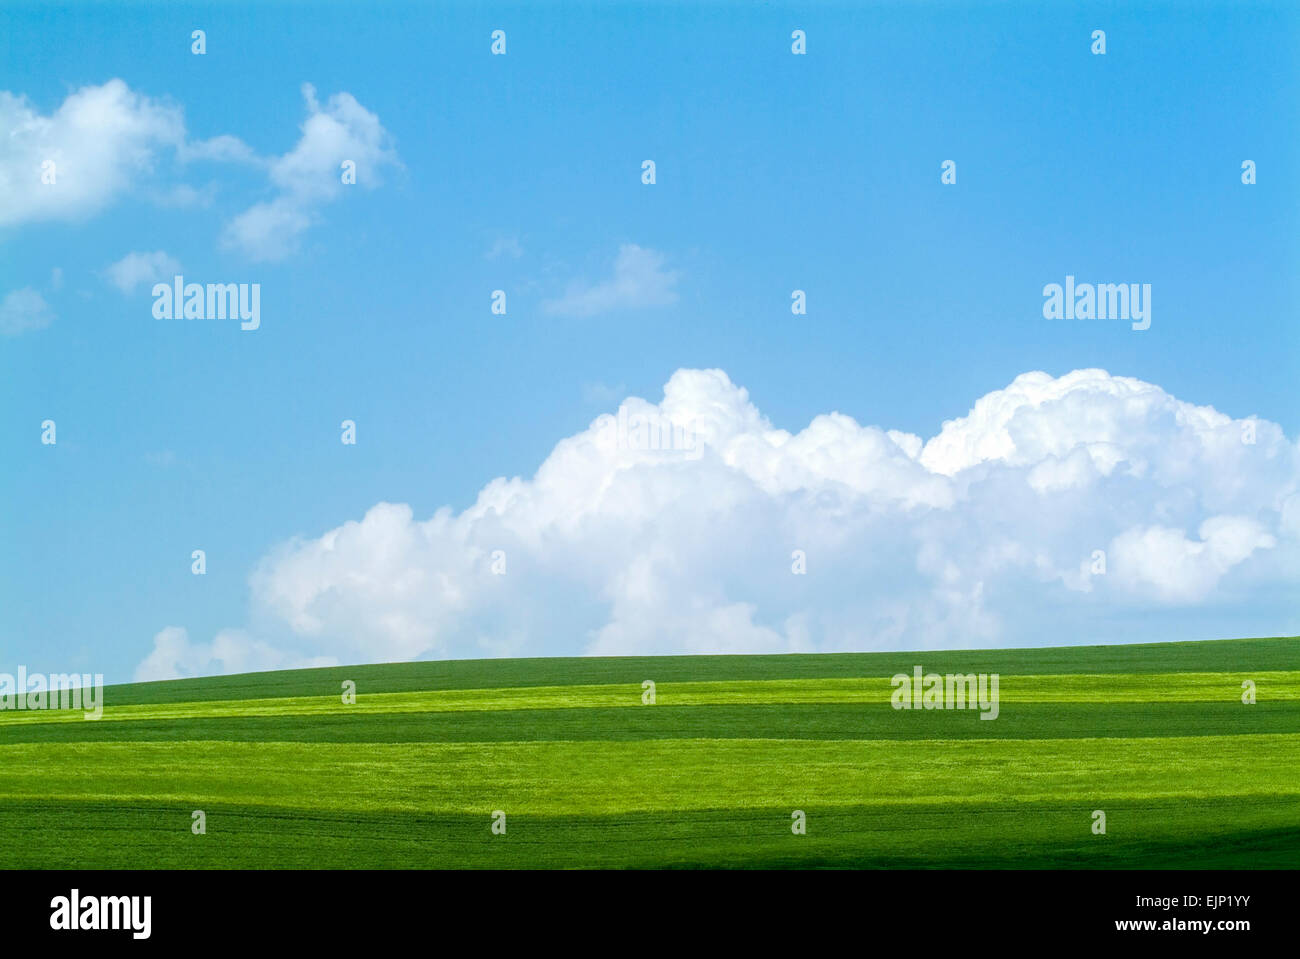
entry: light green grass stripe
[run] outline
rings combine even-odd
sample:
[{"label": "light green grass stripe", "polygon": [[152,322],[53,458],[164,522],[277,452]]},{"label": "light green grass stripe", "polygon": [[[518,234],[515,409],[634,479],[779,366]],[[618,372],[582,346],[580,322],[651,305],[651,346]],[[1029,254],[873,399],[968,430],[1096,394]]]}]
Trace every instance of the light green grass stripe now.
[{"label": "light green grass stripe", "polygon": [[1121,799],[1249,797],[1300,813],[1300,733],[1143,739],[854,741],[727,740],[697,739],[639,741],[441,744],[169,743],[20,744],[0,747],[0,798],[128,804],[132,802],[224,803],[346,810],[439,811],[484,815],[496,808],[519,814],[579,815],[668,810],[775,807],[800,808],[889,803],[1077,802],[1090,810]]},{"label": "light green grass stripe", "polygon": [[[354,705],[345,705],[339,695],[105,707],[102,721],[163,720],[285,715],[399,713],[599,707],[643,707],[641,685],[620,684],[492,689],[446,690],[367,694],[361,689]],[[1045,703],[1240,702],[1242,679],[1254,680],[1259,701],[1300,700],[1300,670],[1249,673],[1091,674],[1000,676],[1000,704]],[[888,676],[847,679],[763,680],[656,684],[656,705],[888,704],[893,690]],[[69,710],[0,711],[0,723],[83,722],[83,713]]]}]

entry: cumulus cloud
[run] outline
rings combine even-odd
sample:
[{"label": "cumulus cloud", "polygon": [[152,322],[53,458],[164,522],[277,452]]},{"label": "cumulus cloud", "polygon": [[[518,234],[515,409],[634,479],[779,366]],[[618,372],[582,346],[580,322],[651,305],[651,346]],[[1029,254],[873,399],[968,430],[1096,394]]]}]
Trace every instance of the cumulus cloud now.
[{"label": "cumulus cloud", "polygon": [[676,285],[680,274],[665,268],[665,257],[661,253],[632,244],[623,244],[614,262],[613,276],[598,283],[576,282],[570,285],[563,296],[545,303],[546,311],[553,314],[587,317],[617,309],[632,309],[669,305],[677,301]]},{"label": "cumulus cloud", "polygon": [[0,226],[40,220],[78,220],[98,212],[153,169],[162,151],[179,147],[184,141],[184,121],[180,110],[132,91],[121,79],[113,79],[100,86],[86,86],[70,94],[50,116],[40,114],[27,98],[0,90],[0,128],[6,135],[0,139]]},{"label": "cumulus cloud", "polygon": [[255,639],[242,630],[223,630],[216,635],[211,643],[191,642],[186,629],[169,625],[154,636],[152,652],[136,667],[134,679],[137,683],[209,675],[336,665],[336,661],[328,657],[296,658]]},{"label": "cumulus cloud", "polygon": [[9,293],[0,302],[0,335],[11,337],[47,327],[54,319],[54,312],[38,291],[32,288],[23,288]]},{"label": "cumulus cloud", "polygon": [[[1300,565],[1300,451],[1274,423],[1241,420],[1178,400],[1152,384],[1088,369],[1057,378],[1032,372],[982,399],[930,439],[859,423],[841,412],[819,415],[796,434],[775,427],[721,370],[679,370],[657,404],[633,397],[556,446],[532,478],[496,478],[459,514],[446,507],[422,520],[405,504],[383,503],[321,536],[288,541],[262,559],[250,578],[258,623],[280,632],[298,653],[356,662],[449,656],[813,651],[1052,644],[1105,639],[1095,631],[1116,620],[1153,628],[1164,617],[1238,599],[1247,609],[1262,596],[1290,592]],[[1092,568],[1098,551],[1108,559],[1101,574]]]},{"label": "cumulus cloud", "polygon": [[1245,561],[1257,550],[1274,548],[1276,540],[1259,521],[1243,516],[1214,516],[1199,526],[1199,540],[1192,540],[1180,529],[1159,526],[1137,527],[1124,531],[1112,541],[1111,549],[1119,581],[1132,589],[1150,590],[1161,599],[1178,602],[1194,602],[1211,592],[1221,577],[1235,566]]},{"label": "cumulus cloud", "polygon": [[181,264],[162,250],[153,252],[132,252],[103,270],[101,274],[124,294],[130,294],[142,283],[150,284],[162,280],[169,280],[182,271]]},{"label": "cumulus cloud", "polygon": [[322,108],[313,86],[304,83],[302,91],[308,115],[301,127],[301,138],[291,151],[269,161],[269,177],[279,192],[274,198],[251,206],[228,223],[222,238],[224,246],[240,250],[252,259],[262,261],[281,260],[296,251],[302,234],[319,218],[319,208],[336,199],[345,188],[342,177],[342,166],[346,161],[355,164],[355,184],[369,189],[379,185],[384,167],[398,164],[389,136],[376,115],[366,110],[350,93],[333,94]]},{"label": "cumulus cloud", "polygon": [[341,163],[355,163],[356,185],[369,189],[379,185],[383,168],[399,164],[388,134],[378,119],[347,92],[334,93],[323,106],[309,83],[301,87],[308,113],[296,146],[281,156],[261,157],[237,136],[222,134],[203,141],[189,138],[182,108],[131,89],[121,78],[75,90],[50,115],[41,114],[27,97],[0,90],[0,212],[0,227],[45,220],[79,221],[100,212],[122,196],[134,192],[163,207],[207,207],[216,200],[217,184],[210,182],[198,187],[181,179],[196,163],[245,165],[265,175],[274,194],[232,218],[224,228],[220,242],[256,260],[280,260],[294,252],[303,233],[320,218],[320,208],[337,198],[343,189]]}]

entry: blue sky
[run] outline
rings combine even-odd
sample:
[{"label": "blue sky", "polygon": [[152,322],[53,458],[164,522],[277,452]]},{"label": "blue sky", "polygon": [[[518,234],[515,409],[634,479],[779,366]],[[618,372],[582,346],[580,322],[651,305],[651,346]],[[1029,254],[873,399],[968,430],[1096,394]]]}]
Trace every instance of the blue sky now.
[{"label": "blue sky", "polygon": [[[0,297],[25,289],[40,295],[45,325],[0,337],[0,663],[97,671],[127,680],[167,626],[205,644],[226,628],[304,659],[640,650],[635,641],[591,642],[619,602],[584,574],[569,579],[565,614],[518,599],[531,625],[501,621],[488,600],[450,627],[427,621],[410,627],[428,640],[334,646],[272,596],[260,609],[249,576],[293,536],[310,541],[385,502],[409,504],[416,520],[469,507],[493,477],[530,477],[558,444],[631,395],[657,403],[675,370],[720,368],[773,426],[797,433],[828,412],[926,439],[1023,373],[1099,368],[1239,420],[1256,416],[1282,427],[1272,464],[1295,456],[1298,360],[1300,11],[1286,5],[1172,4],[563,4],[16,5],[0,11],[0,85],[37,117],[52,117],[75,91],[121,79],[132,95],[182,111],[186,144],[237,137],[245,159],[184,157],[165,138],[125,144],[126,179],[80,204],[0,217]],[[1166,507],[1185,490],[1174,481],[1141,502],[1151,525],[1188,531],[1220,514],[1260,521],[1272,567],[1197,590],[1173,589],[1153,608],[1131,600],[1092,610],[1078,630],[1045,635],[1053,598],[1029,611],[1017,603],[969,643],[936,626],[938,645],[1191,638],[1297,630],[1287,510],[1295,474],[1285,472],[1248,504],[1219,509],[1192,483],[1185,492],[1205,508],[1177,518]],[[361,184],[301,204],[311,222],[282,257],[222,239],[239,213],[292,191],[265,166],[299,144],[309,82],[322,108],[346,93],[384,130],[382,158],[362,167]],[[193,281],[261,284],[261,329],[247,333],[224,321],[155,321],[148,281],[120,290],[104,272],[132,252],[164,252]],[[1152,327],[1137,333],[1121,320],[1045,321],[1041,288],[1065,279],[1151,284]],[[843,578],[769,612],[736,573],[717,571],[716,610],[749,603],[750,620],[799,649],[853,646],[841,629],[805,635],[790,622],[855,587]],[[608,280],[624,247],[650,278],[576,311],[565,298]],[[11,147],[0,146],[6,203],[41,186]],[[922,614],[859,645],[926,644]],[[382,597],[371,613],[419,619],[429,610],[388,610]],[[341,420],[358,423],[357,446],[339,443]],[[39,444],[42,420],[57,421],[57,446]],[[507,55],[490,55],[491,30],[507,31]],[[207,575],[190,574],[192,549],[207,551]],[[807,315],[791,314],[791,290],[807,291]],[[507,291],[507,315],[489,312],[492,290]],[[807,55],[791,55],[794,28],[807,31]],[[650,650],[707,649],[707,636]],[[191,30],[206,30],[207,53],[191,54]],[[1089,52],[1093,29],[1106,30],[1106,55]],[[957,184],[940,184],[940,163],[957,163]],[[1103,547],[1141,525],[1136,519],[1108,532]],[[655,160],[657,183],[641,183],[642,160]],[[1257,184],[1240,182],[1245,159],[1257,163]],[[636,552],[599,560],[639,569]],[[492,630],[522,637],[502,647]]]}]

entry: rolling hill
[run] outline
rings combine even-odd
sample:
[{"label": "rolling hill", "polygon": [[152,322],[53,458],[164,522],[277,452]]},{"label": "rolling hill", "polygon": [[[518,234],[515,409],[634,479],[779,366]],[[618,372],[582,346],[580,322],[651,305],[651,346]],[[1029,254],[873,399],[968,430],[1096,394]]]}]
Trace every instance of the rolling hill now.
[{"label": "rolling hill", "polygon": [[[1239,868],[1300,866],[1300,637],[1144,645],[911,653],[443,661],[276,672],[108,687],[103,719],[87,722],[79,712],[0,712],[0,857],[8,868],[485,868],[728,867]],[[979,711],[892,709],[890,677],[920,664],[926,672],[999,673],[1000,707],[996,721],[981,721]],[[1245,679],[1256,684],[1257,703],[1241,702]],[[655,703],[642,703],[645,680],[655,683]],[[344,703],[343,683],[356,683],[356,702]],[[197,810],[207,818],[205,835],[191,829]],[[806,834],[791,830],[796,810],[805,816]],[[1093,832],[1097,810],[1105,812],[1106,832]],[[494,813],[504,813],[505,832],[493,832]]]}]

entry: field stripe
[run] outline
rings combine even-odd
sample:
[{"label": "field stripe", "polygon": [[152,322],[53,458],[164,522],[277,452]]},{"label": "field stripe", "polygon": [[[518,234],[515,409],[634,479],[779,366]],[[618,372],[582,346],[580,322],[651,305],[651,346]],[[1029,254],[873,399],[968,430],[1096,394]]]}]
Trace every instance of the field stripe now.
[{"label": "field stripe", "polygon": [[300,808],[377,809],[411,812],[436,810],[481,815],[498,808],[539,815],[614,814],[618,812],[723,808],[871,805],[877,803],[1084,802],[1192,797],[1250,797],[1277,803],[1295,825],[1300,822],[1300,733],[1220,737],[1167,737],[1147,739],[846,741],[716,740],[440,744],[170,743],[23,744],[0,746],[0,795],[6,798],[122,802],[220,802]]},{"label": "field stripe", "polygon": [[8,868],[46,868],[63,863],[114,869],[181,861],[191,868],[576,868],[608,867],[1109,868],[1293,867],[1300,862],[1300,830],[1288,828],[1275,803],[1249,798],[1179,798],[1106,801],[1111,833],[1101,838],[1090,833],[1091,805],[1077,802],[851,805],[832,807],[807,804],[808,834],[792,836],[789,808],[760,807],[560,816],[512,813],[506,835],[492,835],[482,814],[235,805],[207,802],[212,830],[201,838],[188,829],[192,806],[174,803],[37,802],[0,799],[0,836],[5,836]]},{"label": "field stripe", "polygon": [[910,672],[916,663],[939,672],[996,672],[1007,675],[1214,672],[1230,664],[1233,673],[1294,669],[1300,662],[1300,636],[1168,643],[1002,650],[953,650],[910,652],[644,657],[566,657],[527,659],[438,661],[337,667],[258,673],[115,686],[108,689],[111,703],[158,703],[309,696],[337,689],[348,679],[370,692],[621,684],[637,685],[647,677],[662,682],[845,678]]},{"label": "field stripe", "polygon": [[626,741],[681,738],[839,740],[899,740],[975,738],[1024,739],[1239,735],[1300,731],[1300,701],[1261,702],[1248,707],[1238,703],[1005,703],[997,721],[982,721],[976,711],[897,711],[881,703],[699,705],[638,708],[610,707],[387,713],[341,711],[335,714],[226,716],[104,722],[0,723],[0,743],[227,741],[270,742],[354,742]]},{"label": "field stripe", "polygon": [[[311,697],[107,706],[100,721],[151,721],[254,716],[529,710],[535,709],[616,707],[643,708],[641,685],[597,685],[379,693],[358,692],[356,704],[344,704],[340,693]],[[1240,703],[1243,679],[1253,681],[1260,701],[1300,701],[1300,670],[1233,674],[1223,673],[1010,675],[999,677],[1000,708],[1020,703]],[[656,686],[656,706],[719,705],[874,704],[889,703],[894,690],[888,677],[665,683]],[[86,722],[82,713],[70,710],[9,710],[0,711],[0,723]]]}]

